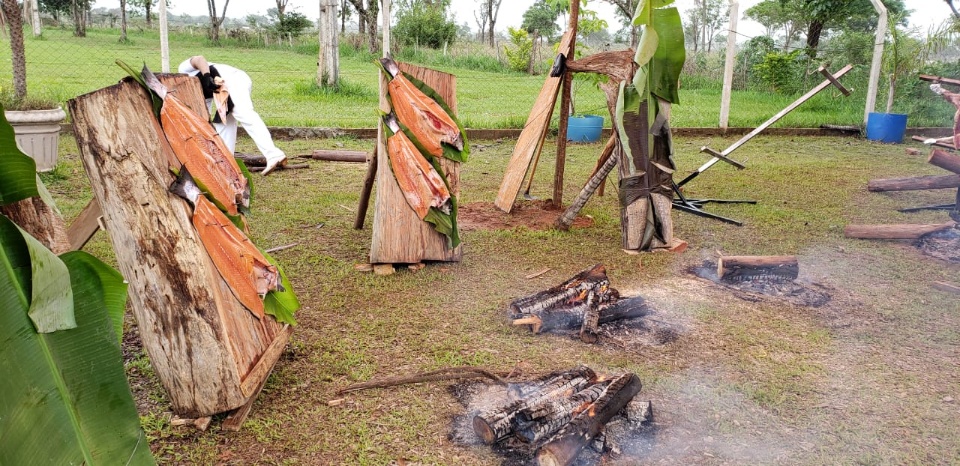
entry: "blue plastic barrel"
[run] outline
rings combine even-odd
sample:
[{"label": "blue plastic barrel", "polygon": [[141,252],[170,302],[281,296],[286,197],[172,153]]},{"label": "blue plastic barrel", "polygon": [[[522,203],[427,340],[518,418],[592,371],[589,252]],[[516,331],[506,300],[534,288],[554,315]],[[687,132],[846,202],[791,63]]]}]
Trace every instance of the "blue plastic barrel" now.
[{"label": "blue plastic barrel", "polygon": [[897,144],[901,143],[904,137],[907,125],[907,114],[879,113],[869,113],[866,128],[866,139],[880,142]]},{"label": "blue plastic barrel", "polygon": [[600,139],[603,122],[603,117],[592,115],[584,115],[580,116],[572,116],[568,118],[567,140],[574,142],[580,142],[587,143],[596,142]]}]

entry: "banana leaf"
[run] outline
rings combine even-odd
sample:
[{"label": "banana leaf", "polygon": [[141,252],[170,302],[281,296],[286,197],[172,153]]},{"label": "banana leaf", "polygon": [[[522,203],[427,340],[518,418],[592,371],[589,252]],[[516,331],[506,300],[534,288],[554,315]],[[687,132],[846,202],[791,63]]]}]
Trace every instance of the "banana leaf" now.
[{"label": "banana leaf", "polygon": [[679,12],[676,8],[665,8],[653,10],[653,26],[659,37],[658,45],[652,58],[648,76],[650,92],[658,97],[674,104],[679,104],[679,79],[685,59],[684,33]]},{"label": "banana leaf", "polygon": [[0,106],[0,205],[5,205],[38,195],[36,168],[36,164],[34,160],[22,152],[17,146],[13,129],[7,121],[1,104]]},{"label": "banana leaf", "polygon": [[87,464],[156,464],[140,426],[136,408],[125,377],[120,346],[108,309],[126,301],[126,290],[118,274],[102,273],[108,267],[85,252],[72,252],[60,256],[69,271],[77,328],[44,334],[37,333],[27,313],[29,307],[30,257],[19,229],[5,217],[0,218],[0,342],[0,420],[0,464]]},{"label": "banana leaf", "polygon": [[278,322],[290,324],[292,326],[298,325],[293,315],[299,309],[301,305],[293,290],[292,285],[288,279],[284,271],[277,261],[262,249],[261,252],[268,261],[277,268],[280,276],[280,282],[284,289],[284,291],[275,290],[267,293],[264,299],[264,312],[273,316]]}]

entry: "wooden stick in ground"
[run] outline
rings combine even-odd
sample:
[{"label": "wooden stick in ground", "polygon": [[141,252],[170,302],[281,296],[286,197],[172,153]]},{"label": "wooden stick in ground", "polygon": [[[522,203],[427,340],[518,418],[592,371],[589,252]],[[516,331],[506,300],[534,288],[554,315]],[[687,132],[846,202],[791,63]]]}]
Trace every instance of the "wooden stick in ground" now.
[{"label": "wooden stick in ground", "polygon": [[607,387],[597,400],[586,407],[552,438],[537,451],[537,461],[539,466],[566,466],[572,464],[580,452],[601,430],[605,424],[625,406],[641,390],[641,382],[635,374],[627,373],[613,380]]},{"label": "wooden stick in ground", "polygon": [[868,191],[875,192],[897,191],[922,190],[956,188],[960,187],[960,175],[952,174],[946,175],[931,175],[915,177],[886,179],[880,179],[870,180],[867,187]]},{"label": "wooden stick in ground", "polygon": [[733,280],[740,277],[767,274],[777,275],[792,280],[797,278],[799,271],[797,256],[723,256],[718,260],[717,271],[718,278],[725,280]]},{"label": "wooden stick in ground", "polygon": [[506,383],[503,379],[489,371],[481,368],[469,366],[460,366],[409,376],[395,377],[359,383],[350,385],[336,392],[340,394],[374,388],[384,388],[416,383],[432,381],[453,380],[468,378],[486,378],[492,380],[498,384],[505,385]]},{"label": "wooden stick in ground", "polygon": [[617,136],[613,135],[608,141],[601,154],[601,158],[607,157],[602,166],[597,169],[568,208],[564,212],[556,221],[554,225],[558,229],[565,231],[569,229],[579,212],[594,193],[604,182],[609,173],[616,167],[619,161],[617,156],[613,150],[616,145]]},{"label": "wooden stick in ground", "polygon": [[495,443],[513,433],[514,419],[521,410],[544,400],[551,399],[575,393],[596,382],[597,376],[589,367],[581,366],[570,371],[564,372],[552,378],[532,393],[505,406],[498,407],[483,411],[476,415],[473,420],[473,427],[475,432],[481,440],[487,444]]},{"label": "wooden stick in ground", "polygon": [[952,172],[960,174],[960,156],[938,149],[934,149],[931,153],[928,159],[928,163],[929,163]]},{"label": "wooden stick in ground", "polygon": [[926,234],[948,229],[957,226],[955,221],[938,224],[889,224],[867,225],[847,225],[844,229],[844,235],[849,238],[870,239],[887,239],[891,240],[908,239],[917,239]]},{"label": "wooden stick in ground", "polygon": [[363,228],[373,186],[376,179],[378,158],[377,149],[376,145],[368,163],[368,167],[361,192],[357,214],[354,225],[354,228],[359,230]]}]

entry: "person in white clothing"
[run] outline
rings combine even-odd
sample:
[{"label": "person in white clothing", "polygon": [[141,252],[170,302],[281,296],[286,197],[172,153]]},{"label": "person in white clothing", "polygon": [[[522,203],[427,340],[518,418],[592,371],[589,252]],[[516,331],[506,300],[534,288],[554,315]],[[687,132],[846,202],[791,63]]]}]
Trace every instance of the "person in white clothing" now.
[{"label": "person in white clothing", "polygon": [[220,121],[219,115],[214,118],[214,126],[231,152],[235,151],[238,123],[242,126],[255,143],[261,153],[266,158],[267,164],[261,175],[265,176],[278,166],[286,164],[286,154],[275,145],[267,127],[259,115],[254,109],[251,97],[252,81],[244,71],[225,64],[210,63],[202,56],[194,56],[180,63],[178,71],[193,76],[199,76],[205,97],[209,106],[214,92],[218,91],[221,85],[225,85],[230,97],[226,121]]}]

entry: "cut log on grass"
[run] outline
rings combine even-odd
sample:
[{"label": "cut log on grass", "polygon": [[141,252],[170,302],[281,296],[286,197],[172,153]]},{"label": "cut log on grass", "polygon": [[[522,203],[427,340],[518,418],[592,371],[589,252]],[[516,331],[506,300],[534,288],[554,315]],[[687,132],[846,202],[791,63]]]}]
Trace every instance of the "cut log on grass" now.
[{"label": "cut log on grass", "polygon": [[933,283],[932,287],[938,290],[948,292],[955,294],[960,295],[960,284],[956,284],[952,283],[938,281]]},{"label": "cut log on grass", "polygon": [[718,278],[725,281],[732,281],[749,277],[765,275],[774,275],[793,280],[797,278],[799,271],[797,256],[724,256],[718,259],[717,272]]},{"label": "cut log on grass", "polygon": [[363,151],[319,149],[313,151],[308,157],[314,160],[333,161],[342,162],[363,163],[368,161],[368,153]]},{"label": "cut log on grass", "polygon": [[960,156],[938,149],[934,149],[931,153],[928,159],[928,163],[929,163],[952,172],[960,174]]},{"label": "cut log on grass", "polygon": [[956,226],[956,222],[949,222],[937,224],[887,224],[865,225],[847,225],[844,229],[844,234],[846,238],[899,240],[906,239],[917,239],[926,234],[948,229]]},{"label": "cut log on grass", "polygon": [[918,190],[943,189],[956,188],[960,187],[960,175],[952,174],[946,175],[932,175],[904,178],[880,179],[870,180],[868,183],[868,190],[872,192],[901,191]]},{"label": "cut log on grass", "polygon": [[564,372],[552,378],[541,386],[534,392],[505,406],[493,408],[479,413],[473,418],[473,427],[475,432],[482,441],[487,444],[492,444],[508,436],[513,433],[514,419],[519,411],[546,400],[569,395],[577,392],[590,385],[596,383],[597,377],[593,370],[584,365],[570,371]]},{"label": "cut log on grass", "polygon": [[591,290],[587,295],[585,303],[586,308],[583,317],[579,336],[580,340],[586,343],[596,343],[599,338],[597,334],[599,321],[599,306],[597,302],[597,294]]},{"label": "cut log on grass", "polygon": [[601,383],[591,385],[567,398],[557,398],[545,400],[533,406],[520,410],[515,418],[515,435],[521,440],[528,443],[537,443],[554,434],[562,428],[573,418],[598,399],[606,387],[606,383]]},{"label": "cut log on grass", "polygon": [[518,315],[538,312],[557,304],[570,300],[591,289],[596,289],[609,283],[604,266],[598,264],[579,273],[570,279],[559,285],[535,294],[515,300],[509,305],[513,315]]},{"label": "cut log on grass", "polygon": [[641,382],[635,374],[627,373],[613,380],[596,401],[590,404],[584,409],[543,446],[537,451],[537,461],[540,466],[564,466],[572,464],[580,452],[601,430],[605,424],[631,401],[641,388]]},{"label": "cut log on grass", "polygon": [[[303,169],[310,168],[310,165],[306,163],[294,164],[288,163],[284,165],[279,165],[275,168],[278,170],[286,170]],[[248,171],[256,173],[262,172],[265,167],[261,166],[262,167],[248,167]]]}]

